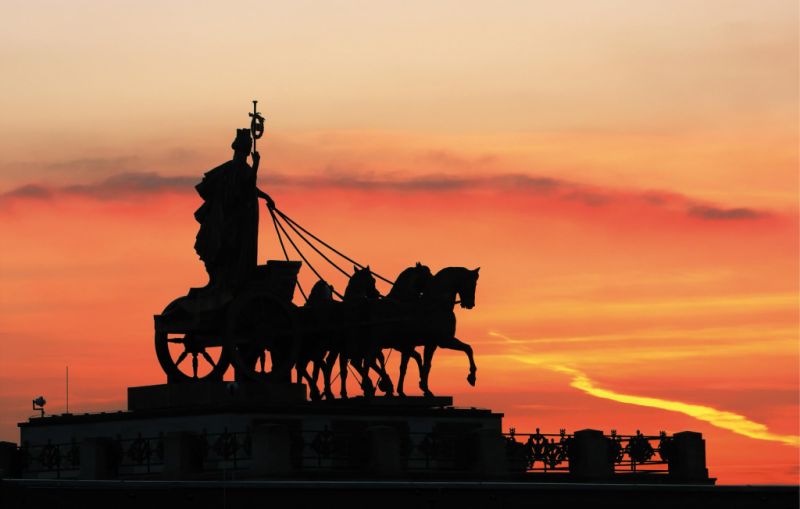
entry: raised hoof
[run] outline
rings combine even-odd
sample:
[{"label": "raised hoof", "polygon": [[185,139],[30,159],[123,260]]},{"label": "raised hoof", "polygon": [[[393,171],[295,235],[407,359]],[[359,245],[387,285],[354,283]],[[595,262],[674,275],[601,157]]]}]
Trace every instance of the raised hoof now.
[{"label": "raised hoof", "polygon": [[474,372],[472,373],[470,373],[467,378],[468,383],[472,386],[475,386],[476,382],[476,376]]}]

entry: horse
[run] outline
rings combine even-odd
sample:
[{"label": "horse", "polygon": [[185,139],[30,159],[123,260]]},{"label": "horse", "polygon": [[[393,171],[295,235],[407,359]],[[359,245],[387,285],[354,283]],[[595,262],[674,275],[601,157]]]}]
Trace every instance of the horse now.
[{"label": "horse", "polygon": [[[422,358],[413,346],[395,342],[383,343],[376,341],[372,335],[373,319],[368,310],[361,306],[362,314],[359,318],[358,331],[349,344],[348,357],[352,364],[363,377],[367,375],[369,369],[373,369],[379,376],[379,388],[389,395],[393,394],[393,386],[386,369],[386,360],[381,350],[387,348],[397,349],[401,353],[403,360],[401,367],[398,395],[403,396],[402,385],[408,361],[411,357],[415,360],[421,374],[422,370]],[[417,262],[415,266],[407,268],[398,275],[389,293],[384,297],[387,301],[402,304],[411,304],[419,302],[426,286],[433,277],[429,267]],[[375,288],[375,279],[367,271],[354,268],[364,279],[368,288],[360,287],[362,291],[361,302],[373,302],[379,299],[380,295]],[[346,370],[344,364],[340,367],[340,371],[346,378]],[[343,390],[346,394],[343,381]],[[349,296],[346,291],[345,298]]]},{"label": "horse", "polygon": [[348,362],[361,377],[361,387],[367,397],[374,395],[375,389],[369,376],[369,369],[375,370],[379,377],[379,388],[390,396],[393,392],[393,385],[384,365],[378,362],[380,352],[376,345],[365,340],[365,331],[369,326],[369,303],[376,301],[382,297],[376,287],[376,281],[368,266],[361,268],[354,266],[354,270],[344,294],[342,322],[344,333],[338,349],[331,350],[326,363],[327,375],[328,379],[338,357],[341,383],[340,394],[342,398],[348,398],[346,385]]},{"label": "horse", "polygon": [[434,276],[422,300],[422,306],[427,315],[424,324],[425,334],[423,360],[424,375],[421,376],[420,387],[426,396],[433,396],[428,386],[428,379],[435,350],[440,347],[464,352],[468,358],[470,367],[467,381],[471,386],[475,386],[477,367],[474,360],[472,347],[455,337],[456,327],[456,320],[454,309],[459,298],[461,307],[468,310],[475,307],[475,295],[480,267],[472,270],[461,267],[449,267],[441,270]]},{"label": "horse", "polygon": [[[415,304],[419,303],[433,276],[429,267],[417,262],[415,266],[407,268],[398,275],[386,299],[407,304]],[[413,358],[417,363],[419,374],[423,372],[422,358],[413,345],[400,342],[392,342],[382,346],[398,350],[401,355],[401,359],[397,390],[399,396],[405,396],[403,387],[409,359]],[[379,359],[383,363],[382,354]]]},{"label": "horse", "polygon": [[[455,337],[456,321],[454,308],[458,298],[462,308],[473,309],[475,302],[475,292],[480,269],[471,270],[461,267],[449,267],[441,270],[424,285],[424,290],[417,302],[399,302],[388,299],[373,302],[370,315],[372,319],[370,333],[381,346],[395,348],[403,354],[401,365],[401,377],[404,377],[408,360],[417,345],[424,348],[420,374],[420,386],[425,396],[434,396],[427,385],[434,352],[438,347],[462,351],[468,356],[470,369],[467,380],[470,385],[475,385],[477,368],[474,361],[472,347]],[[402,394],[402,385],[398,383],[398,392]]]},{"label": "horse", "polygon": [[[321,368],[324,364],[325,357],[331,348],[331,337],[337,333],[337,314],[341,312],[338,306],[339,302],[333,300],[333,287],[325,281],[320,279],[313,286],[304,305],[297,310],[300,318],[299,322],[303,324],[301,345],[298,352],[295,367],[297,374],[297,382],[301,383],[304,379],[308,382],[310,399],[315,400],[321,399],[321,395],[317,386],[317,382]],[[331,398],[329,372],[323,369],[324,383],[326,396]],[[308,373],[307,366],[310,361],[314,363],[313,375]]]}]

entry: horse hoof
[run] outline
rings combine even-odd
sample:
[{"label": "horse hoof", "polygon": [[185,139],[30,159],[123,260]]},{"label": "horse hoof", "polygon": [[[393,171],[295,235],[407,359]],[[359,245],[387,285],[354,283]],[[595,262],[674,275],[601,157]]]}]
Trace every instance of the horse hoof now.
[{"label": "horse hoof", "polygon": [[386,393],[394,392],[393,391],[393,387],[392,383],[387,380],[381,380],[378,384],[378,388],[382,391]]},{"label": "horse hoof", "polygon": [[425,397],[433,398],[434,396],[434,394],[430,391],[425,391],[423,395]]},{"label": "horse hoof", "polygon": [[467,378],[468,383],[472,386],[475,386],[476,382],[476,377],[475,373],[470,373]]},{"label": "horse hoof", "polygon": [[397,396],[402,398],[406,397],[405,393],[401,391],[398,391]]},{"label": "horse hoof", "polygon": [[375,394],[375,387],[370,384],[368,385],[362,385],[361,389],[362,389],[364,396],[364,397],[369,398],[373,397]]}]

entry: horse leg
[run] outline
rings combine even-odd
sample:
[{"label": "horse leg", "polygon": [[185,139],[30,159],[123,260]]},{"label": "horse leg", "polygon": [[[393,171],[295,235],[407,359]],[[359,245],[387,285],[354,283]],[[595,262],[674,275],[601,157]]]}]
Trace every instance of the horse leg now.
[{"label": "horse leg", "polygon": [[313,385],[318,388],[318,381],[321,372],[323,375],[323,385],[325,385],[324,372],[325,374],[323,367],[324,359],[321,355],[317,355],[313,361],[313,370],[312,375]]},{"label": "horse leg", "polygon": [[432,358],[437,346],[436,344],[429,344],[424,346],[423,357],[423,362],[422,366],[423,368],[420,373],[420,387],[422,390],[425,397],[433,397],[433,393],[429,390],[428,383],[428,379],[431,367]]},{"label": "horse leg", "polygon": [[307,366],[308,360],[304,359],[296,364],[296,368],[298,380],[298,383],[302,383],[303,379],[308,381],[310,399],[313,401],[321,400],[321,396],[315,381],[307,371]]},{"label": "horse leg", "polygon": [[421,372],[423,368],[423,363],[422,356],[417,352],[415,348],[412,348],[408,354],[407,355],[412,358],[416,361],[418,367],[418,371]]},{"label": "horse leg", "polygon": [[397,390],[397,394],[401,397],[405,397],[403,386],[406,373],[409,356],[407,352],[403,351],[401,354],[401,360],[399,370],[399,374]]},{"label": "horse leg", "polygon": [[406,375],[409,359],[412,358],[416,361],[418,368],[418,372],[421,374],[423,370],[422,358],[415,348],[412,348],[401,352],[400,372],[397,391],[399,396],[405,396],[403,389],[404,380]]},{"label": "horse leg", "polygon": [[476,382],[476,375],[477,367],[474,360],[472,347],[455,337],[450,338],[439,342],[438,347],[465,352],[468,358],[470,366],[470,371],[467,380],[470,385],[474,386]]},{"label": "horse leg", "polygon": [[322,356],[322,368],[324,383],[324,395],[326,400],[331,400],[335,398],[331,387],[331,375],[338,353],[330,352],[327,357]]},{"label": "horse leg", "polygon": [[386,360],[382,352],[383,351],[378,351],[376,356],[372,359],[372,368],[379,375],[378,388],[385,393],[385,395],[389,396],[393,395],[394,387],[390,377],[386,369]]},{"label": "horse leg", "polygon": [[370,398],[374,396],[375,392],[375,387],[369,375],[370,369],[375,360],[363,356],[350,358],[350,366],[353,370],[354,374],[357,374],[360,379],[359,383],[365,398]]},{"label": "horse leg", "polygon": [[340,384],[341,382],[340,391],[340,397],[343,399],[347,399],[348,397],[346,384],[348,371],[348,357],[342,352],[339,356]]},{"label": "horse leg", "polygon": [[364,394],[365,398],[370,398],[374,396],[376,388],[369,375],[370,366],[377,363],[376,359],[372,357],[369,361],[367,358],[361,358],[355,368],[361,377],[361,387]]}]

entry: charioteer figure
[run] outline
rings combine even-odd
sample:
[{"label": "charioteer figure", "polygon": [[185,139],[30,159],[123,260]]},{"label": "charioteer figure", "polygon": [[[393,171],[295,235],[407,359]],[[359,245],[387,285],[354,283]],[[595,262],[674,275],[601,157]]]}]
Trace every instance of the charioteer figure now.
[{"label": "charioteer figure", "polygon": [[[263,118],[255,110],[254,102],[253,122],[250,129],[237,129],[236,137],[231,146],[234,151],[233,159],[207,172],[196,188],[205,203],[193,214],[200,225],[194,248],[204,264],[209,277],[208,291],[232,294],[250,279],[257,265],[258,224],[259,220],[258,199],[264,199],[268,207],[275,207],[271,197],[257,187],[257,174],[261,155],[255,150],[253,139],[258,139],[263,133]],[[252,155],[252,166],[247,162],[248,155]]]}]

